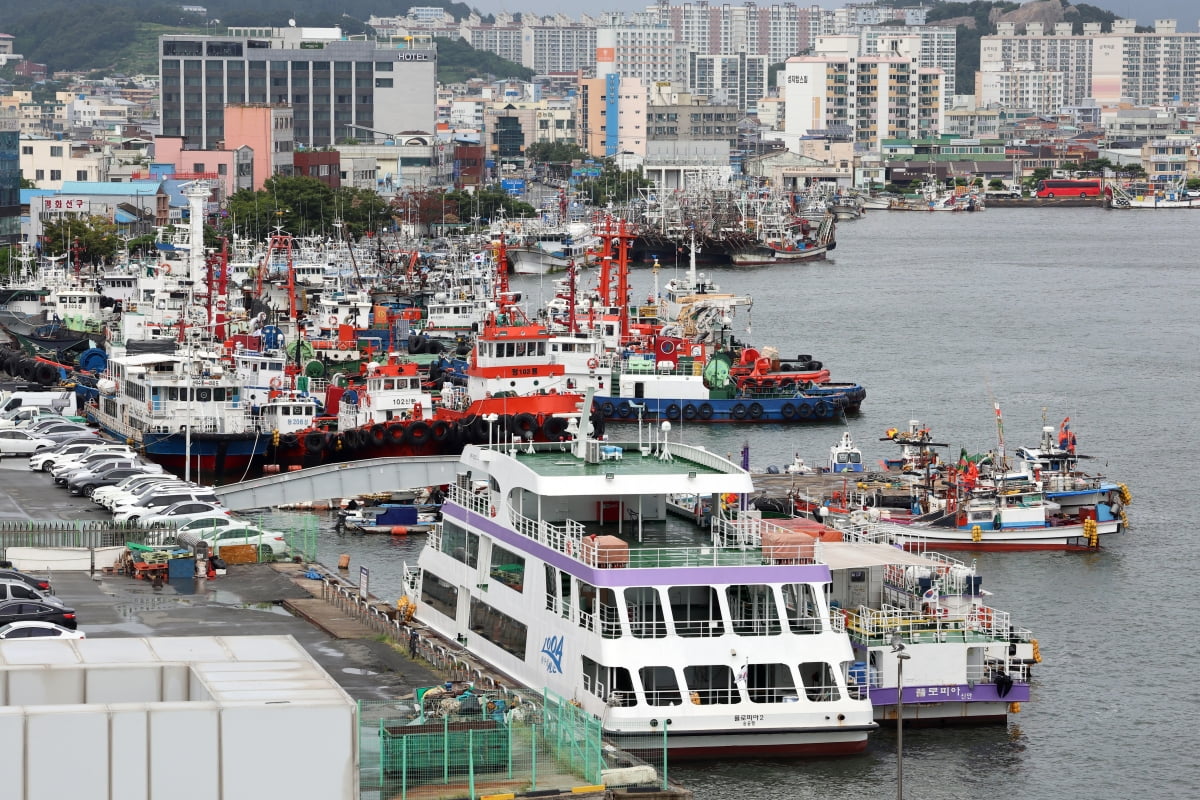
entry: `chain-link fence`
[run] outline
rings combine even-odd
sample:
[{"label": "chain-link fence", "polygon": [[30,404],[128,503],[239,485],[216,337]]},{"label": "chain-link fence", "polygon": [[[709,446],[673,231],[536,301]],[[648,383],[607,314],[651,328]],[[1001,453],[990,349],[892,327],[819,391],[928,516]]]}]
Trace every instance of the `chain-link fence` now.
[{"label": "chain-link fence", "polygon": [[[406,701],[360,702],[360,788],[364,800],[436,800],[537,792],[577,792],[581,789],[622,786],[665,787],[665,771],[604,742],[601,720],[552,692],[540,695],[504,688],[487,690],[465,682],[449,682],[445,685],[419,689]],[[662,763],[661,740],[655,748],[657,737],[645,736],[641,753]]]}]

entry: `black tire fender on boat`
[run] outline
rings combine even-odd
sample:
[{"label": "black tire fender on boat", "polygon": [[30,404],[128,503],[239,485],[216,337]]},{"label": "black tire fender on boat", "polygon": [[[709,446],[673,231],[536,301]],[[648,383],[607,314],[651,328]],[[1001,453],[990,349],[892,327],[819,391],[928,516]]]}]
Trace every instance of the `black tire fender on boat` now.
[{"label": "black tire fender on boat", "polygon": [[698,414],[697,408],[693,404],[689,403],[683,407],[682,415],[685,420],[695,420]]},{"label": "black tire fender on boat", "polygon": [[537,418],[531,413],[524,412],[513,416],[509,429],[510,434],[522,437],[527,433],[536,434],[539,428]]},{"label": "black tire fender on boat", "polygon": [[289,449],[295,448],[299,443],[299,436],[295,433],[288,433],[282,435],[280,439],[280,446]]},{"label": "black tire fender on boat", "polygon": [[748,408],[748,414],[751,419],[759,419],[763,416],[764,410],[762,405],[757,402],[752,402]]},{"label": "black tire fender on boat", "polygon": [[419,446],[423,445],[429,441],[432,435],[430,423],[420,420],[416,420],[409,423],[405,430],[405,438],[408,443],[414,446]]},{"label": "black tire fender on boat", "polygon": [[681,412],[680,406],[675,403],[670,403],[665,410],[665,415],[668,420],[675,420],[679,419]]},{"label": "black tire fender on boat", "polygon": [[390,444],[402,444],[405,440],[405,426],[397,422],[393,422],[386,427],[387,439]]},{"label": "black tire fender on boat", "polygon": [[698,415],[701,420],[710,420],[713,415],[713,406],[709,403],[706,402],[701,404],[698,409]]},{"label": "black tire fender on boat", "polygon": [[600,412],[607,418],[611,418],[615,412],[615,407],[613,403],[609,401],[605,401],[600,407]]},{"label": "black tire fender on boat", "polygon": [[57,377],[57,370],[49,364],[42,362],[36,364],[35,373],[36,382],[43,384],[49,384],[54,382]]},{"label": "black tire fender on boat", "polygon": [[829,405],[824,400],[820,400],[815,403],[814,412],[815,416],[820,417],[825,417],[829,415],[830,411]]},{"label": "black tire fender on boat", "polygon": [[781,414],[783,418],[789,420],[795,418],[797,411],[796,406],[789,402],[790,403],[784,403],[781,408]]},{"label": "black tire fender on boat", "polygon": [[377,423],[370,428],[369,435],[373,443],[377,446],[384,445],[387,441],[388,436],[386,427],[382,424]]},{"label": "black tire fender on boat", "polygon": [[550,416],[546,417],[542,425],[542,434],[545,439],[549,441],[558,441],[567,429],[568,422],[565,418]]},{"label": "black tire fender on boat", "polygon": [[437,420],[431,424],[431,432],[433,440],[440,443],[447,441],[450,437],[452,433],[451,424],[444,420]]},{"label": "black tire fender on boat", "polygon": [[425,352],[425,344],[423,339],[419,335],[413,334],[408,338],[408,348],[410,354],[420,354]]},{"label": "black tire fender on boat", "polygon": [[811,417],[813,413],[813,409],[812,404],[806,400],[798,404],[796,411],[801,418],[806,418]]},{"label": "black tire fender on boat", "polygon": [[304,445],[306,451],[313,454],[323,452],[325,445],[325,437],[323,433],[318,431],[313,431],[306,434],[304,438]]},{"label": "black tire fender on boat", "polygon": [[732,407],[730,414],[733,418],[741,420],[746,418],[747,412],[745,405],[739,403]]},{"label": "black tire fender on boat", "polygon": [[632,413],[632,406],[628,401],[622,400],[617,404],[617,415],[625,420],[630,417]]}]

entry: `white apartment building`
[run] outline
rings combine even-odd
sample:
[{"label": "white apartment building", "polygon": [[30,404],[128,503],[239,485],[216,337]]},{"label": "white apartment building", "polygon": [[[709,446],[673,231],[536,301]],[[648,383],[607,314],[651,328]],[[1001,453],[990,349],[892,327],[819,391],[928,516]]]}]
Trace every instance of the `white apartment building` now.
[{"label": "white apartment building", "polygon": [[119,132],[122,126],[136,119],[137,105],[129,101],[119,98],[78,96],[69,103],[66,108],[68,125],[73,131]]},{"label": "white apartment building", "polygon": [[452,129],[469,129],[482,130],[484,125],[485,111],[489,101],[485,99],[466,99],[460,98],[452,101],[450,107],[449,124]]},{"label": "white apartment building", "polygon": [[21,137],[19,158],[22,178],[35,181],[37,188],[55,190],[62,188],[64,181],[103,182],[108,181],[108,172],[112,159],[111,153],[82,142],[73,142],[69,140]]},{"label": "white apartment building", "polygon": [[1102,33],[1100,23],[1085,23],[1081,35],[1073,35],[1071,23],[1056,23],[1051,31],[1036,23],[1028,23],[1020,33],[1014,23],[999,23],[996,36],[983,36],[980,47],[980,81],[987,81],[989,74],[1009,72],[1021,65],[1032,71],[1057,72],[1063,75],[1063,105],[1078,106],[1090,98],[1101,104],[1125,100],[1136,105],[1188,105],[1200,101],[1197,62],[1200,57],[1200,32],[1178,32],[1175,19],[1156,20],[1153,32],[1137,33],[1135,20],[1116,20],[1111,33]]},{"label": "white apartment building", "polygon": [[608,16],[596,32],[596,77],[616,72],[624,78],[635,78],[647,84],[663,81],[681,84],[686,82],[686,47],[675,39],[674,31],[666,25],[653,23],[643,14],[634,15],[630,20],[615,14]]},{"label": "white apartment building", "polygon": [[920,41],[918,66],[924,68],[934,67],[943,70],[943,94],[948,108],[956,92],[955,78],[957,43],[956,28],[948,26],[905,25],[856,25],[848,28],[844,33],[857,33],[862,43],[862,51],[867,54],[879,53],[879,42],[892,40],[898,36],[918,36]]},{"label": "white apartment building", "polygon": [[589,71],[595,66],[596,30],[593,24],[572,22],[560,17],[535,20],[535,24],[526,23],[522,30],[521,51],[519,62],[523,66],[533,69],[537,75],[556,73],[574,73],[582,70]]},{"label": "white apartment building", "polygon": [[1058,70],[1038,69],[1032,62],[1017,62],[1007,71],[981,71],[977,79],[978,85],[977,102],[982,106],[995,105],[1007,109],[1023,109],[1035,114],[1056,114],[1067,105],[1065,95],[1067,76]]},{"label": "white apartment building", "polygon": [[880,54],[868,55],[862,53],[860,36],[818,37],[816,55],[790,58],[785,65],[782,94],[786,107],[784,132],[786,140],[793,141],[814,131],[835,131],[848,129],[856,142],[878,149],[883,139],[932,137],[942,130],[944,110],[942,71],[937,68],[919,66],[920,37],[905,36],[879,42]]},{"label": "white apartment building", "polygon": [[724,55],[704,55],[693,52],[688,54],[688,89],[690,93],[709,97],[712,103],[734,105],[744,113],[753,104],[766,95],[768,66],[766,56],[756,56],[743,53]]}]

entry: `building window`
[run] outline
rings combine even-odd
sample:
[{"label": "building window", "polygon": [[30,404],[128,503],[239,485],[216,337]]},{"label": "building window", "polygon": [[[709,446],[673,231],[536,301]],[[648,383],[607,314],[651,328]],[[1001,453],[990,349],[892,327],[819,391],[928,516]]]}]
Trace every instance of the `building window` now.
[{"label": "building window", "polygon": [[393,79],[389,78],[375,78],[375,88],[393,88]]},{"label": "building window", "polygon": [[218,164],[217,169],[217,174],[223,176],[228,174],[227,164],[221,163],[223,164]]},{"label": "building window", "polygon": [[83,182],[88,180],[88,175],[87,170],[77,170],[75,180]]},{"label": "building window", "polygon": [[21,151],[22,155],[33,155],[33,146],[22,146]]},{"label": "building window", "polygon": [[42,169],[36,169],[35,172],[35,180],[43,180],[45,176],[45,171]]},{"label": "building window", "polygon": [[50,170],[50,181],[59,181],[62,179],[61,176],[62,175],[61,170]]},{"label": "building window", "polygon": [[50,146],[50,156],[60,158],[63,156],[63,146]]}]

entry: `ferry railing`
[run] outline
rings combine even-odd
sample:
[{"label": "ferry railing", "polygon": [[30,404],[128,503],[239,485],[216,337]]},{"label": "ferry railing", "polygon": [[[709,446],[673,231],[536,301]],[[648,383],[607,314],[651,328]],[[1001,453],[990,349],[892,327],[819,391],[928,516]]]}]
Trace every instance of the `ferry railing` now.
[{"label": "ferry railing", "polygon": [[478,491],[473,489],[452,484],[450,488],[450,499],[459,505],[475,513],[482,514],[489,514],[490,494],[486,490]]}]

